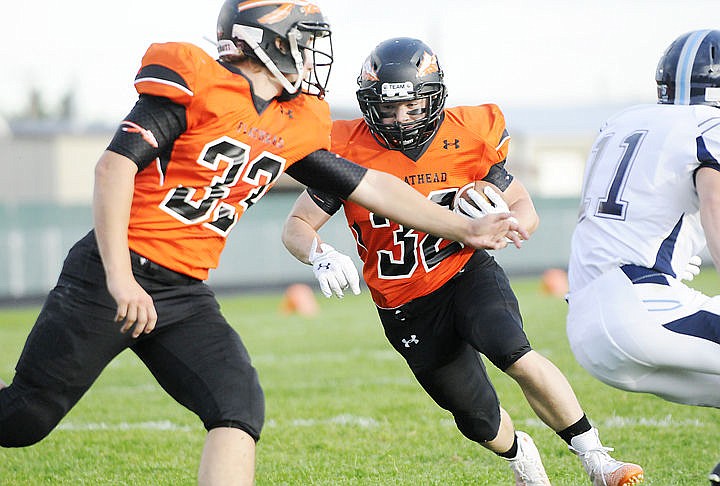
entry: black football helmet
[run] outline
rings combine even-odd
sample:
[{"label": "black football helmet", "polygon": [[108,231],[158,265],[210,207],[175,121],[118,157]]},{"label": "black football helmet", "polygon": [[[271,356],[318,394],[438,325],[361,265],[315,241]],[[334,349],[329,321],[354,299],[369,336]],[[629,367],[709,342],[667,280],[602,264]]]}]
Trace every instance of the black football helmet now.
[{"label": "black football helmet", "polygon": [[666,50],[659,62],[656,73],[656,78],[658,94],[658,102],[662,104],[676,104],[680,105],[703,104],[720,107],[720,30],[698,30],[686,33],[676,39]]},{"label": "black football helmet", "polygon": [[[420,147],[432,137],[439,126],[447,92],[443,79],[444,75],[433,51],[422,41],[410,38],[392,38],[377,45],[365,61],[357,81],[359,87],[356,94],[364,119],[378,143],[388,149],[407,151]],[[378,105],[385,103],[408,101],[426,98],[425,116],[419,120],[401,123],[383,124]]]},{"label": "black football helmet", "polygon": [[[288,95],[295,95],[302,91],[323,98],[325,93],[333,58],[330,26],[317,6],[305,0],[226,0],[219,13],[217,25],[218,50],[220,59],[226,61],[236,60],[240,57],[250,56],[261,61],[282,84]],[[296,82],[291,82],[285,75],[303,74],[305,64],[312,66],[305,77],[299,76]]]}]

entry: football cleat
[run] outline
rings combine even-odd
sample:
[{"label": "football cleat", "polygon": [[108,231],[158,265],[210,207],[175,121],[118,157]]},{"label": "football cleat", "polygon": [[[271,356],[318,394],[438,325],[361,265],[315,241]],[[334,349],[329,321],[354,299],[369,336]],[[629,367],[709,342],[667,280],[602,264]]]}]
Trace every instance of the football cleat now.
[{"label": "football cleat", "polygon": [[708,477],[711,486],[716,486],[720,485],[720,463],[718,463]]},{"label": "football cleat", "polygon": [[642,483],[644,479],[644,474],[643,470],[639,465],[618,461],[612,458],[608,453],[612,448],[601,447],[603,448],[589,450],[583,453],[577,453],[594,486],[628,486]]},{"label": "football cleat", "polygon": [[518,453],[514,459],[508,459],[509,465],[514,474],[516,486],[550,486],[551,484],[546,473],[539,453],[531,437],[527,434],[520,431],[515,431],[518,447]]}]

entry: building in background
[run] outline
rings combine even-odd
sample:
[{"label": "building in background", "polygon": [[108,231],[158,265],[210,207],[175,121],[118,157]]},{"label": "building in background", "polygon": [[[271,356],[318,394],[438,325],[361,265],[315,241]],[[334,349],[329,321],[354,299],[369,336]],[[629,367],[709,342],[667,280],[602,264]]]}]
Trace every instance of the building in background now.
[{"label": "building in background", "polygon": [[[0,180],[0,273],[6,277],[0,281],[0,301],[11,301],[45,294],[53,285],[68,248],[92,226],[91,205],[95,162],[113,136],[116,126],[85,126],[69,118],[12,120],[0,125],[0,166],[3,176]],[[585,159],[600,124],[618,107],[599,107],[580,109],[504,109],[512,139],[509,157],[509,169],[525,183],[535,200],[541,219],[540,228],[522,250],[506,250],[495,255],[509,272],[539,272],[550,266],[564,267],[568,256],[570,235],[574,224]],[[302,186],[284,174],[276,187],[243,217],[244,221],[230,236],[222,259],[230,261],[211,273],[210,283],[218,288],[277,287],[296,281],[312,282],[312,272],[288,255],[280,241],[280,230],[284,219]],[[342,251],[353,256],[357,253],[341,218],[335,218],[323,228],[324,237]],[[334,118],[345,119],[360,116],[354,109],[333,111]],[[257,255],[256,241],[263,241],[263,255],[273,255],[272,259]],[[253,232],[253,238],[237,237],[241,233]]]}]

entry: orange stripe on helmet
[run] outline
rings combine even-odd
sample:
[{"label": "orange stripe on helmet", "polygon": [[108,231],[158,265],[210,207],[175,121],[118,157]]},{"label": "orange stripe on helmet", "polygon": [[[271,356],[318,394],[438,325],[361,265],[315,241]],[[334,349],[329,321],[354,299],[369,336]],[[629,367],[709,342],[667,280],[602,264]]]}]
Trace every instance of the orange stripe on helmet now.
[{"label": "orange stripe on helmet", "polygon": [[302,11],[304,15],[318,14],[322,13],[320,9],[317,5],[310,3],[300,9]]},{"label": "orange stripe on helmet", "polygon": [[418,76],[423,77],[432,73],[439,71],[439,66],[437,61],[437,57],[426,52],[424,52],[423,57],[418,67]]},{"label": "orange stripe on helmet", "polygon": [[291,14],[293,9],[295,5],[290,3],[286,3],[265,15],[259,18],[258,21],[261,24],[272,24],[280,22],[284,20]]},{"label": "orange stripe on helmet", "polygon": [[360,79],[366,81],[379,81],[379,78],[373,67],[371,60],[367,58],[361,70]]}]

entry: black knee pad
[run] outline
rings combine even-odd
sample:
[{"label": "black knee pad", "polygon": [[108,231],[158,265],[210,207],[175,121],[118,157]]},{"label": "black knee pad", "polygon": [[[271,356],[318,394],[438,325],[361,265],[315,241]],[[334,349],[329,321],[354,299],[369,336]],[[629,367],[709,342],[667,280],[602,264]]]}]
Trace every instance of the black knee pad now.
[{"label": "black knee pad", "polygon": [[466,413],[458,413],[454,414],[455,421],[458,428],[463,435],[469,439],[476,442],[486,442],[494,439],[497,435],[500,424],[500,412],[499,407],[496,403],[492,405],[488,404],[489,408],[479,410],[475,413],[470,414]]},{"label": "black knee pad", "polygon": [[416,374],[416,377],[423,387],[439,406],[451,412],[454,417],[458,428],[465,437],[477,442],[485,442],[495,438],[499,429],[500,421],[499,401],[496,392],[489,379],[479,354],[469,346],[465,346],[458,354],[453,361],[438,369]]},{"label": "black knee pad", "polygon": [[24,447],[32,445],[45,438],[55,427],[67,412],[65,408],[37,394],[22,395],[12,385],[0,392],[0,447]]}]

